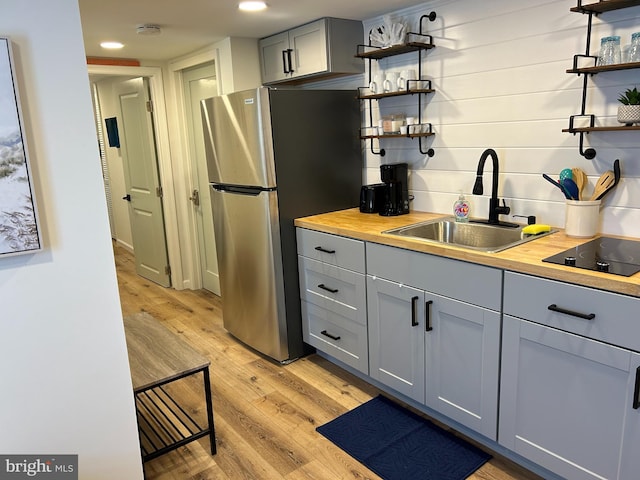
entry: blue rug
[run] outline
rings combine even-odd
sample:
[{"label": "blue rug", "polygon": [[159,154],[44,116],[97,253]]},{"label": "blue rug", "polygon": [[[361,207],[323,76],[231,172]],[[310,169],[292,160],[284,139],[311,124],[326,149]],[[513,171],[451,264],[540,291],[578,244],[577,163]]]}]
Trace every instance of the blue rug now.
[{"label": "blue rug", "polygon": [[378,396],[366,403],[315,429],[335,444],[385,480],[427,480],[464,480],[492,457],[485,452],[382,396]]}]

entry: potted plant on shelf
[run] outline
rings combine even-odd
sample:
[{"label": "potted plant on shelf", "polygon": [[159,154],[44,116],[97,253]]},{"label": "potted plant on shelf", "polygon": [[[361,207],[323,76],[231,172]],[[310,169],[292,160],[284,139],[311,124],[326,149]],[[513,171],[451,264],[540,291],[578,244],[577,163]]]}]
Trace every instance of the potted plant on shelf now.
[{"label": "potted plant on shelf", "polygon": [[631,127],[634,123],[640,123],[640,93],[635,86],[633,89],[627,89],[624,93],[619,96],[618,101],[623,104],[618,107],[617,121]]}]

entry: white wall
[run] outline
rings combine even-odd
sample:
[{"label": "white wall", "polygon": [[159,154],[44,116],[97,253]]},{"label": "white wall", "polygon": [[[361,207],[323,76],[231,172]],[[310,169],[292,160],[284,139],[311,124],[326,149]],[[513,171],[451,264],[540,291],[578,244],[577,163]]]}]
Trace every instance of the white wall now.
[{"label": "white wall", "polygon": [[25,123],[45,248],[42,253],[0,259],[0,453],[5,454],[79,454],[80,479],[142,479],[133,401],[99,160],[82,39],[77,0],[3,0],[0,31],[14,41]]},{"label": "white wall", "polygon": [[[433,35],[436,47],[425,55],[422,67],[424,77],[432,79],[436,93],[427,97],[423,114],[433,125],[437,136],[423,143],[435,149],[435,157],[429,158],[418,152],[417,140],[389,139],[381,143],[388,153],[384,158],[366,153],[366,183],[379,182],[379,163],[409,162],[411,170],[410,188],[415,196],[413,209],[449,213],[460,189],[473,201],[473,215],[486,217],[491,184],[490,161],[485,169],[485,197],[471,196],[478,160],[484,148],[495,148],[500,160],[499,197],[505,198],[513,214],[535,214],[540,222],[562,227],[564,223],[564,198],[558,190],[543,179],[542,172],[556,177],[564,167],[581,167],[588,173],[592,187],[600,174],[611,168],[614,160],[620,158],[623,177],[618,187],[605,198],[601,216],[603,233],[640,236],[640,222],[636,221],[640,204],[640,169],[638,132],[592,133],[586,137],[586,146],[592,145],[598,152],[595,160],[585,160],[578,152],[579,137],[561,131],[569,126],[569,115],[580,113],[582,77],[566,73],[574,54],[584,53],[587,16],[568,11],[577,4],[575,0],[493,0],[487,3],[468,0],[443,0],[429,2],[393,13],[393,18],[409,20],[412,31],[417,31],[419,17],[435,9],[438,17],[434,22],[426,22],[427,32]],[[589,82],[587,112],[596,114],[598,125],[616,125],[617,97],[622,90],[638,84],[638,69],[595,75]],[[624,43],[629,43],[631,33],[640,28],[640,6],[605,14],[594,20],[592,44],[598,46],[600,37],[615,34],[621,35]],[[417,113],[415,98],[410,96],[383,100],[380,104],[383,113]],[[410,53],[374,62],[374,69],[401,70],[416,63],[417,55]],[[381,16],[364,22],[365,32],[382,22]]]}]

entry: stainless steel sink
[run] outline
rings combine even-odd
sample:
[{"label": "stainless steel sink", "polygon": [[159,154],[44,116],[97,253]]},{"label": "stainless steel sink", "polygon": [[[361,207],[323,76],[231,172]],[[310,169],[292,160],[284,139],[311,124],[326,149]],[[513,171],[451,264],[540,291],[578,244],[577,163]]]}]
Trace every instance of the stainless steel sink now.
[{"label": "stainless steel sink", "polygon": [[537,235],[527,235],[522,233],[522,226],[509,226],[491,225],[484,223],[458,223],[452,216],[435,220],[423,222],[385,231],[382,233],[418,239],[434,243],[445,244],[491,253],[495,253],[550,234],[555,230]]}]

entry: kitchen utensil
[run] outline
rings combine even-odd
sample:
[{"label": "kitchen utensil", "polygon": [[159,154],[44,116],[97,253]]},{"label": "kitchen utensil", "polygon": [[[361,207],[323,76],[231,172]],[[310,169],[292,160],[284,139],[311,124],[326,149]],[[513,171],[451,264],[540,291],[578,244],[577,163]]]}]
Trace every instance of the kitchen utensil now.
[{"label": "kitchen utensil", "polygon": [[616,159],[613,166],[614,170],[614,179],[613,183],[604,190],[597,198],[599,200],[601,199],[611,190],[618,184],[621,174],[620,172],[619,159]]},{"label": "kitchen utensil", "polygon": [[620,167],[620,163],[619,159],[615,159],[613,166],[614,172],[614,183],[613,187],[617,185],[620,179],[621,175]]},{"label": "kitchen utensil", "polygon": [[569,194],[566,190],[564,186],[562,185],[557,181],[553,179],[546,174],[542,174],[543,178],[561,190],[566,199],[570,200],[571,198]]},{"label": "kitchen utensil", "polygon": [[383,82],[384,84],[385,77],[384,73],[380,72],[374,76],[372,80],[369,84],[369,88],[371,93],[373,94],[377,94],[382,93],[383,89]]},{"label": "kitchen utensil", "polygon": [[385,79],[383,83],[383,90],[385,93],[394,92],[398,91],[398,80],[400,75],[399,72],[388,72]]},{"label": "kitchen utensil", "polygon": [[593,194],[590,199],[591,201],[601,199],[608,190],[612,188],[615,182],[615,175],[613,171],[608,170],[601,175],[596,183]]},{"label": "kitchen utensil", "polygon": [[571,178],[566,177],[560,182],[565,189],[569,194],[572,200],[578,200],[579,198],[579,189],[577,185]]},{"label": "kitchen utensil", "polygon": [[568,178],[570,179],[574,178],[573,177],[572,169],[566,168],[560,172],[559,179],[561,184],[562,183],[564,179]]},{"label": "kitchen utensil", "polygon": [[[417,79],[416,70],[414,69],[405,69],[400,72],[400,76],[398,79],[398,88],[400,91],[404,90],[408,90],[415,87],[415,80]],[[412,84],[408,83],[412,81]]]},{"label": "kitchen utensil", "polygon": [[582,201],[582,193],[588,181],[586,174],[582,169],[576,167],[572,169],[572,177],[578,188],[578,199]]}]

